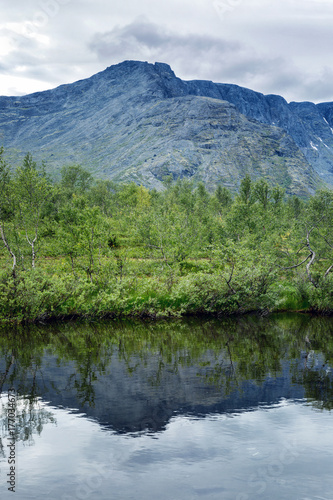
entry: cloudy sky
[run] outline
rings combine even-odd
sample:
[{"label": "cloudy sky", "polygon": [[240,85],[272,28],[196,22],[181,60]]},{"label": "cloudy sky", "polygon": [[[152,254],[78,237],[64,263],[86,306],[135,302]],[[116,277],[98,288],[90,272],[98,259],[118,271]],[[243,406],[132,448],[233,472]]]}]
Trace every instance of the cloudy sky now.
[{"label": "cloudy sky", "polygon": [[179,78],[188,79],[204,79],[241,85],[265,93],[281,94],[288,100],[333,101],[333,0],[90,0],[0,0],[0,95],[20,95],[46,89],[87,77],[113,64],[129,59],[169,63]]}]

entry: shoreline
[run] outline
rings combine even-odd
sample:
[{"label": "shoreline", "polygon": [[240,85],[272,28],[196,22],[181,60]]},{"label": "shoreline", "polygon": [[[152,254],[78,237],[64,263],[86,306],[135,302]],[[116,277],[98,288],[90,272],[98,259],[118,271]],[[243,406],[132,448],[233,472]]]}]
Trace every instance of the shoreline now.
[{"label": "shoreline", "polygon": [[333,311],[324,311],[316,310],[312,308],[306,309],[274,309],[270,310],[254,309],[244,311],[226,312],[205,312],[169,313],[165,314],[162,312],[151,313],[153,312],[134,312],[126,314],[112,313],[95,314],[73,313],[64,315],[42,316],[34,319],[28,318],[23,318],[19,320],[12,318],[2,318],[0,321],[0,326],[31,325],[48,325],[60,322],[68,323],[74,321],[80,322],[85,321],[91,322],[121,320],[146,320],[156,322],[168,320],[185,319],[193,318],[194,319],[214,319],[241,318],[252,315],[263,318],[269,317],[272,315],[293,314],[317,317],[329,317],[333,316]]}]

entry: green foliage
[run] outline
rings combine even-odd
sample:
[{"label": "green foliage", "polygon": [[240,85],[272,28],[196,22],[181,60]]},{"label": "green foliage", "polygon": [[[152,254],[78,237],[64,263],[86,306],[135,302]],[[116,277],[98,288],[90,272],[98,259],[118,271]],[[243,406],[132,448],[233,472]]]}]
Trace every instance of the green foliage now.
[{"label": "green foliage", "polygon": [[76,193],[83,193],[87,191],[91,187],[93,180],[93,176],[79,165],[69,165],[71,166],[66,166],[61,169],[61,185],[64,190],[69,194]]},{"label": "green foliage", "polygon": [[13,215],[13,200],[11,196],[11,178],[10,169],[4,157],[4,151],[3,147],[0,147],[0,220],[3,221],[9,220]]},{"label": "green foliage", "polygon": [[253,182],[248,175],[241,182],[239,195],[233,198],[225,187],[219,186],[211,195],[202,183],[194,186],[189,180],[166,180],[164,192],[157,192],[135,184],[114,184],[108,181],[96,181],[80,166],[63,167],[61,182],[51,185],[45,174],[43,166],[38,166],[29,153],[13,174],[4,157],[4,150],[0,149],[0,230],[1,236],[0,319],[20,321],[71,315],[80,315],[92,317],[134,315],[149,316],[210,313],[218,315],[271,310],[311,310],[333,312],[333,195],[331,191],[320,191],[306,203],[294,197],[284,201],[284,190],[278,186],[272,187],[263,178]]},{"label": "green foliage", "polygon": [[249,175],[246,175],[242,180],[240,184],[239,193],[240,200],[245,204],[247,205],[251,202],[252,188],[252,183],[251,179]]},{"label": "green foliage", "polygon": [[313,310],[320,312],[328,313],[332,313],[333,305],[333,275],[329,274],[326,278],[321,278],[318,283],[317,287],[309,287],[308,294],[309,298],[309,302]]},{"label": "green foliage", "polygon": [[213,204],[215,201],[215,203],[219,210],[223,211],[223,209],[225,209],[229,207],[232,203],[232,196],[230,191],[226,188],[220,185],[219,184],[215,192],[215,196],[213,199]]},{"label": "green foliage", "polygon": [[270,189],[268,183],[263,179],[261,179],[255,183],[253,190],[255,199],[257,199],[264,209],[265,209],[266,211],[270,196]]}]

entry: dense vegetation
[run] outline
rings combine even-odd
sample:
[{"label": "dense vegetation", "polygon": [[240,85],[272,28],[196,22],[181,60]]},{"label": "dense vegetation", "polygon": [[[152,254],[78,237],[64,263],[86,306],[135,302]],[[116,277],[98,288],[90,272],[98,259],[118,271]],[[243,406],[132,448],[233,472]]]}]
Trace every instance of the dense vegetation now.
[{"label": "dense vegetation", "polygon": [[226,314],[275,310],[311,310],[330,313],[333,309],[333,192],[322,190],[306,201],[293,196],[286,199],[282,187],[271,187],[263,178],[254,182],[248,177],[243,178],[238,195],[233,196],[225,187],[219,186],[214,193],[208,193],[203,184],[194,187],[189,180],[165,181],[165,191],[159,192],[132,184],[123,185],[95,179],[78,165],[63,167],[59,182],[51,182],[43,166],[38,166],[29,153],[14,174],[0,149],[0,234],[1,238],[0,315],[1,320],[36,320],[77,315],[92,317],[135,315],[162,316],[205,313]]}]

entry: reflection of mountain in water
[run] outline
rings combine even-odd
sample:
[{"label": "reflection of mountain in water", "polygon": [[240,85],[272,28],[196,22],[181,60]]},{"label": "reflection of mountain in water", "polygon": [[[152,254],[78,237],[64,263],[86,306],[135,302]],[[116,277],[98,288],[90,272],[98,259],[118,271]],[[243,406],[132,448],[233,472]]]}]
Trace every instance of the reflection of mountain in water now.
[{"label": "reflection of mountain in water", "polygon": [[[105,427],[120,433],[146,430],[161,431],[173,415],[189,414],[199,416],[215,413],[232,413],[277,403],[281,398],[298,399],[309,397],[325,402],[324,407],[332,406],[333,387],[331,374],[327,370],[329,356],[320,355],[320,350],[325,346],[329,355],[330,341],[323,339],[323,345],[318,344],[314,324],[301,317],[287,328],[279,319],[263,321],[249,319],[231,320],[227,325],[217,321],[177,324],[166,327],[133,325],[127,328],[98,330],[85,326],[77,330],[56,330],[57,337],[47,338],[48,332],[38,332],[38,341],[33,345],[28,336],[24,344],[20,336],[15,337],[19,345],[2,347],[3,358],[0,364],[4,391],[7,383],[15,386],[21,394],[31,394],[35,397],[41,397],[53,406],[63,407],[85,413]],[[329,325],[324,323],[321,330],[330,335]],[[311,346],[304,343],[305,332],[307,338],[313,339]],[[309,357],[310,347],[318,347],[316,352]],[[16,357],[13,364],[13,351]]]},{"label": "reflection of mountain in water", "polygon": [[[131,358],[132,373],[125,364],[115,353],[110,361],[108,372],[91,383],[94,394],[94,405],[82,404],[78,396],[77,384],[70,386],[69,382],[75,369],[71,364],[60,365],[50,354],[45,356],[36,381],[42,392],[41,396],[53,406],[76,409],[95,419],[102,425],[113,429],[118,432],[134,432],[146,429],[159,430],[163,429],[173,414],[189,414],[201,416],[212,413],[230,413],[249,409],[262,404],[267,405],[274,404],[282,398],[304,398],[304,389],[300,386],[292,385],[288,363],[283,364],[282,374],[277,377],[267,377],[262,382],[252,381],[237,381],[237,373],[232,373],[231,367],[221,357],[216,364],[216,357],[207,353],[204,360],[205,365],[210,361],[210,366],[201,367],[198,363],[187,367],[179,366],[175,369],[172,365],[164,364],[161,369],[161,359],[155,355],[143,364],[139,358]],[[209,379],[217,366],[226,366],[219,385]],[[231,393],[226,395],[226,387],[221,385],[228,380]]]}]

